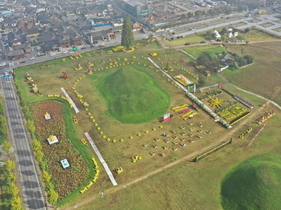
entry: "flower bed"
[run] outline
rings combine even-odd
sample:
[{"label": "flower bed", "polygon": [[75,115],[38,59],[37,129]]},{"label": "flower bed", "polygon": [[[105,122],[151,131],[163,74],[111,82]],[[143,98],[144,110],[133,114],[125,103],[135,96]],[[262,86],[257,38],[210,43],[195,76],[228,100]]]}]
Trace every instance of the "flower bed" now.
[{"label": "flower bed", "polygon": [[[52,101],[48,101],[46,102],[38,103],[32,106],[34,122],[36,127],[36,131],[38,138],[41,142],[43,151],[47,161],[49,171],[52,175],[52,179],[55,185],[60,198],[64,197],[80,186],[87,178],[89,173],[89,170],[85,161],[79,153],[69,140],[66,131],[66,124],[63,113],[63,107],[60,103]],[[46,139],[50,135],[54,135],[58,137],[59,142],[55,144],[49,145]],[[67,159],[70,164],[70,167],[65,169],[62,168],[60,162],[63,159]],[[46,112],[50,113],[52,119],[47,121],[45,120],[43,116]]]}]

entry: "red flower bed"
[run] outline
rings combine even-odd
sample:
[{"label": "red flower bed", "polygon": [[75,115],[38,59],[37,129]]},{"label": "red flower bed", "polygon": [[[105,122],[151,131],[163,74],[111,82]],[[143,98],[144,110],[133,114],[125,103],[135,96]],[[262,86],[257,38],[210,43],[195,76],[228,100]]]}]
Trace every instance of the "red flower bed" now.
[{"label": "red flower bed", "polygon": [[[49,102],[44,102],[33,105],[33,117],[36,128],[36,132],[38,136],[38,140],[42,142],[43,151],[48,162],[48,166],[49,170],[52,175],[52,179],[55,184],[56,188],[60,198],[64,197],[80,186],[84,182],[88,175],[89,171],[86,163],[82,157],[68,138],[66,132],[66,125],[63,113],[63,109],[62,105],[57,102],[53,101],[47,101]],[[59,142],[51,145],[49,145],[47,139],[50,135],[54,135],[58,137]],[[60,161],[65,158],[69,161],[70,167],[63,169],[61,165]],[[47,121],[44,119],[44,115],[47,111],[50,114],[52,119]]]}]

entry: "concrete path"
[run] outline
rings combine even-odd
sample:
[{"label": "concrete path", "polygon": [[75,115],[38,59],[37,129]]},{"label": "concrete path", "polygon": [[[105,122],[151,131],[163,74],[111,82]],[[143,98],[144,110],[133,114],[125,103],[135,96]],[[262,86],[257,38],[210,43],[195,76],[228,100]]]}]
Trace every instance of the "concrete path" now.
[{"label": "concrete path", "polygon": [[75,111],[76,114],[79,113],[79,110],[71,98],[68,94],[63,87],[61,89],[64,94],[66,97],[70,102]]},{"label": "concrete path", "polygon": [[105,169],[106,172],[113,185],[113,186],[117,186],[118,185],[112,173],[107,164],[103,158],[97,147],[92,139],[88,133],[89,132],[85,132],[84,134],[88,140],[97,156],[98,156],[99,159]]}]

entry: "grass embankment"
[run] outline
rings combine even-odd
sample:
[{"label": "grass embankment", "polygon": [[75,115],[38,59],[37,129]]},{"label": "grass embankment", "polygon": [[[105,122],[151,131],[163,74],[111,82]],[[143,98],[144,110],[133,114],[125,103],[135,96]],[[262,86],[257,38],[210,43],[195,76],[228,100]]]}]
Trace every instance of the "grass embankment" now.
[{"label": "grass embankment", "polygon": [[113,117],[123,123],[140,123],[148,121],[156,118],[160,116],[165,113],[169,105],[169,98],[167,94],[161,90],[156,87],[152,79],[146,73],[138,71],[134,68],[127,66],[125,66],[113,73],[100,79],[97,87],[108,102],[108,113]]},{"label": "grass embankment", "polygon": [[190,47],[184,48],[185,51],[189,53],[195,57],[199,57],[202,53],[207,53],[211,55],[212,57],[216,57],[220,54],[227,51],[226,48],[220,45],[207,45],[205,46],[200,46]]},{"label": "grass embankment", "polygon": [[245,209],[281,209],[281,203],[277,201],[281,199],[279,197],[281,190],[280,186],[281,182],[280,172],[281,166],[281,158],[271,155],[261,155],[247,160],[231,171],[227,175],[222,182],[222,188],[221,192],[222,198],[222,205],[224,209],[240,210]]}]

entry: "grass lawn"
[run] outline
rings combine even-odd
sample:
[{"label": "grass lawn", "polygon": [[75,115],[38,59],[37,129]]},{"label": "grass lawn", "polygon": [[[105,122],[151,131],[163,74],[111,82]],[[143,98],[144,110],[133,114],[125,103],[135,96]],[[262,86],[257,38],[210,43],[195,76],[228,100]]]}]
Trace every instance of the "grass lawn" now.
[{"label": "grass lawn", "polygon": [[231,209],[235,210],[246,209],[281,209],[281,206],[280,202],[275,202],[279,200],[280,189],[279,184],[281,184],[281,179],[279,175],[281,166],[281,161],[280,157],[268,154],[266,155],[257,156],[247,160],[229,172],[223,180],[221,192],[222,196],[222,205],[224,209]]},{"label": "grass lawn", "polygon": [[157,88],[154,84],[152,79],[148,75],[129,66],[125,66],[111,74],[105,77],[100,79],[97,86],[106,100],[108,101],[108,110],[109,114],[119,121],[123,123],[140,123],[148,121],[156,118],[164,114],[167,109],[169,105],[169,98],[166,93]]},{"label": "grass lawn", "polygon": [[188,35],[190,36],[186,36],[186,37],[173,40],[169,40],[165,39],[164,42],[167,46],[172,46],[172,47],[176,46],[183,45],[186,43],[192,43],[190,44],[199,43],[202,41],[207,41],[203,36],[197,35]]},{"label": "grass lawn", "polygon": [[[280,117],[280,112],[276,109],[276,115],[270,119],[268,125],[250,149],[246,146],[260,128],[254,118],[247,125],[235,124],[232,129],[225,129],[206,113],[200,109],[198,115],[187,121],[183,120],[182,115],[168,108],[188,103],[190,110],[192,102],[181,89],[151,65],[147,58],[151,52],[155,51],[158,55],[152,58],[161,68],[170,65],[172,69],[166,71],[172,76],[183,74],[196,83],[198,82],[187,71],[198,76],[198,72],[194,69],[186,55],[173,49],[167,50],[160,49],[156,42],[150,43],[142,42],[139,49],[131,53],[119,52],[107,55],[107,50],[89,53],[90,57],[83,54],[82,58],[71,60],[68,57],[65,63],[58,60],[50,62],[50,67],[43,69],[31,66],[16,69],[16,76],[24,99],[30,102],[47,99],[46,94],[56,94],[61,95],[61,86],[66,89],[80,111],[76,116],[79,122],[74,126],[73,131],[80,138],[84,137],[83,133],[87,131],[94,140],[111,171],[122,166],[124,173],[114,175],[119,185],[113,188],[102,166],[98,181],[87,191],[57,205],[58,209],[64,209],[93,197],[99,198],[84,206],[79,206],[79,209],[141,209],[174,209],[200,209],[221,210],[220,183],[229,171],[247,159],[265,153],[279,153],[281,147],[278,138],[281,134],[279,127]],[[255,73],[255,64],[239,70],[241,74],[240,78],[233,72],[223,71],[224,75],[238,85],[254,92],[266,94],[272,90],[273,84],[266,83],[267,74],[263,74],[263,83],[258,87],[260,70],[269,64],[267,71],[275,78],[274,83],[278,79],[277,69],[271,67],[278,64],[278,54],[273,49],[276,43],[272,44],[272,50],[262,49],[271,46],[267,43],[256,48],[251,45],[229,45],[227,50],[240,54],[242,46],[247,54],[257,56],[255,62],[265,63],[264,59],[270,59]],[[173,119],[163,124],[158,121],[162,116],[161,112],[152,119],[148,119],[149,115],[154,108],[149,107],[142,111],[145,123],[122,123],[119,116],[113,114],[123,113],[115,107],[111,108],[112,104],[116,106],[115,100],[120,91],[130,96],[130,92],[122,87],[118,87],[117,82],[132,88],[135,94],[140,96],[141,101],[133,96],[133,101],[128,100],[127,104],[121,104],[121,108],[137,113],[142,108],[134,108],[135,104],[146,103],[144,96],[147,90],[148,97],[155,97],[155,92],[166,98],[162,104],[157,104],[161,109],[174,115]],[[213,147],[224,137],[234,139],[232,144],[201,160],[195,164],[186,159],[168,170],[165,166],[189,154],[199,154],[207,147]],[[254,97],[236,90],[231,85],[225,84],[226,89],[252,103],[255,107],[252,111],[257,110],[262,101]],[[39,97],[30,92],[30,87],[25,79],[26,72],[30,73],[43,96]],[[157,169],[165,169],[158,173],[130,186],[127,184]],[[197,47],[200,52],[209,51],[215,54],[224,49],[218,45],[211,45],[215,49]],[[225,83],[216,75],[207,78],[207,85]],[[250,125],[253,129],[252,133],[242,140],[237,137]],[[89,58],[94,65],[92,75],[88,75],[86,65]],[[135,155],[140,155],[142,159],[133,164],[131,158]],[[228,96],[219,94],[218,99],[233,100]],[[67,72],[69,80],[64,80],[61,76],[61,72]],[[80,60],[83,69],[79,71],[74,70]],[[269,104],[269,107],[259,111],[264,112],[275,108]],[[199,134],[199,122],[204,124]],[[105,196],[100,199],[100,192],[105,192]],[[95,157],[89,149],[84,151]],[[114,66],[108,65],[114,61],[118,63]],[[84,97],[78,99],[77,92]],[[89,107],[83,106],[83,102],[87,102]],[[246,68],[254,68],[247,73]],[[276,89],[276,100],[279,93]],[[164,138],[164,133],[170,135]],[[164,152],[166,157],[160,157]],[[210,129],[212,133],[207,134]],[[202,134],[202,138],[197,137]],[[193,139],[193,143],[188,142]]]},{"label": "grass lawn", "polygon": [[260,26],[265,27],[269,27],[275,25],[271,23],[263,23],[265,24],[261,24]]},{"label": "grass lawn", "polygon": [[220,45],[208,45],[206,46],[202,46],[188,47],[184,48],[185,51],[189,53],[195,57],[199,57],[201,54],[205,52],[210,54],[212,57],[216,57],[220,54],[227,51],[226,48]]},{"label": "grass lawn", "polygon": [[258,41],[273,40],[277,40],[279,39],[275,37],[268,34],[264,32],[259,30],[251,29],[249,32],[245,33],[239,33],[239,36],[242,36],[245,41]]},{"label": "grass lawn", "polygon": [[272,30],[279,32],[281,31],[281,27],[273,29]]}]

